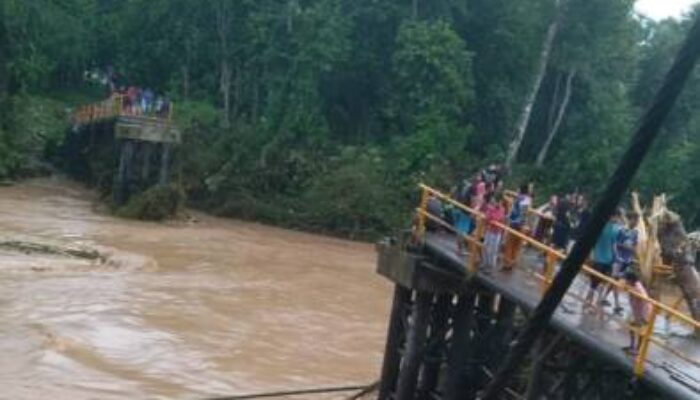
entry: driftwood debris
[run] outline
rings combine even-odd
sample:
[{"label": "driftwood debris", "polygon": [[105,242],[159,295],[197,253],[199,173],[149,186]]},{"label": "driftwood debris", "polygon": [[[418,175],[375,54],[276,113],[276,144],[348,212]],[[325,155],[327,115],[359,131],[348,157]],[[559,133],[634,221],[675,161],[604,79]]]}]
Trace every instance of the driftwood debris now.
[{"label": "driftwood debris", "polygon": [[698,251],[700,251],[700,232],[687,234],[679,215],[668,209],[665,195],[655,196],[650,209],[645,213],[637,193],[632,193],[632,209],[641,216],[637,225],[638,237],[637,252],[640,274],[643,282],[649,287],[654,284],[654,267],[664,264],[671,266],[676,284],[679,288],[694,319],[700,320],[700,274],[698,270]]},{"label": "driftwood debris", "polygon": [[53,244],[41,243],[18,240],[8,240],[0,239],[0,249],[19,252],[27,254],[31,254],[35,253],[42,254],[47,254],[92,260],[97,260],[104,261],[104,256],[95,250],[82,248],[73,246],[67,246],[61,247]]},{"label": "driftwood debris", "polygon": [[641,278],[645,285],[650,286],[653,281],[653,276],[654,266],[661,264],[661,256],[660,247],[657,238],[657,223],[661,201],[659,197],[655,198],[649,218],[644,218],[645,214],[641,205],[638,194],[635,191],[632,195],[632,209],[640,216],[636,228],[638,234],[637,253]]},{"label": "driftwood debris", "polygon": [[700,321],[700,274],[696,268],[697,247],[696,247],[684,228],[683,223],[679,215],[665,208],[658,219],[658,237],[661,248],[661,254],[664,261],[672,266],[676,278],[676,282],[681,290],[693,318]]}]

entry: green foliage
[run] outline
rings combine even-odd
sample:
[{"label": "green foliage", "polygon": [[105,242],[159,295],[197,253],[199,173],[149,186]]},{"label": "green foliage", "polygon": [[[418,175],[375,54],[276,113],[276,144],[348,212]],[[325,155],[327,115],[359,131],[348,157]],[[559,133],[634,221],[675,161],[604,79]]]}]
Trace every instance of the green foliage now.
[{"label": "green foliage", "polygon": [[53,85],[64,85],[78,83],[82,77],[82,71],[87,65],[93,46],[90,33],[92,28],[92,14],[97,3],[93,0],[67,0],[59,2],[48,0],[4,0],[0,6],[3,10],[3,26],[8,39],[9,66],[8,71],[11,89],[29,91],[48,88]]},{"label": "green foliage", "polygon": [[355,238],[369,238],[388,231],[397,226],[401,226],[410,214],[396,195],[398,188],[389,178],[381,152],[377,149],[360,149],[349,147],[342,150],[341,154],[333,159],[328,171],[313,178],[308,189],[300,196],[305,208],[303,218],[309,226],[327,232],[332,232]]},{"label": "green foliage", "polygon": [[154,221],[161,221],[176,216],[181,209],[184,202],[184,194],[179,187],[172,185],[156,185],[137,195],[132,196],[127,204],[117,210],[117,215],[126,218]]},{"label": "green foliage", "polygon": [[400,27],[397,38],[397,46],[393,59],[394,83],[392,90],[394,96],[391,113],[399,122],[402,133],[414,131],[427,118],[442,117],[458,122],[464,122],[466,113],[471,105],[474,97],[471,70],[471,57],[466,48],[465,44],[447,23],[441,21],[435,22],[420,22],[408,21]]},{"label": "green foliage", "polygon": [[[422,181],[446,188],[487,163],[500,161],[534,74],[548,25],[559,17],[560,26],[512,180],[536,179],[540,193],[580,188],[595,194],[607,179],[632,130],[633,124],[659,83],[689,25],[689,20],[653,22],[634,17],[632,0],[568,0],[558,15],[554,0],[442,0],[413,2],[394,0],[220,0],[202,1],[180,0],[4,0],[0,7],[0,178],[22,175],[66,129],[65,106],[92,100],[94,92],[83,98],[54,94],[63,89],[82,92],[82,74],[87,67],[113,65],[126,83],[148,86],[172,98],[184,141],[178,155],[183,186],[192,204],[221,214],[358,237],[371,237],[407,223],[415,199],[415,185]],[[696,116],[700,103],[700,71],[693,78],[666,125],[663,137],[635,183],[646,195],[665,190],[692,226],[700,224],[700,136],[700,120]],[[562,78],[575,70],[570,103],[542,170],[531,166],[545,140],[561,98]],[[131,203],[134,215],[161,214],[153,202],[163,201],[170,211],[170,198],[159,190]]]},{"label": "green foliage", "polygon": [[44,98],[29,96],[15,96],[4,101],[3,106],[6,117],[0,125],[0,179],[24,177],[46,172],[47,166],[44,160],[47,153],[61,141],[68,127],[67,115],[63,103],[57,101]]}]

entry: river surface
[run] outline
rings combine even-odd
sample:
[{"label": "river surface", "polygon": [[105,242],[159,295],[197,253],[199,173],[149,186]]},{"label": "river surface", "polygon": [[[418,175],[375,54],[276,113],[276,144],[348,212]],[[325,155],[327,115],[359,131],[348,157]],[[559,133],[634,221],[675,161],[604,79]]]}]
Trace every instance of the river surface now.
[{"label": "river surface", "polygon": [[375,255],[374,246],[196,214],[197,222],[160,224],[121,220],[95,211],[96,197],[78,185],[54,177],[0,188],[0,239],[93,249],[103,254],[101,261],[0,248],[0,399],[204,399],[209,397],[312,387],[372,383],[379,374],[390,299],[390,286],[374,273]]}]

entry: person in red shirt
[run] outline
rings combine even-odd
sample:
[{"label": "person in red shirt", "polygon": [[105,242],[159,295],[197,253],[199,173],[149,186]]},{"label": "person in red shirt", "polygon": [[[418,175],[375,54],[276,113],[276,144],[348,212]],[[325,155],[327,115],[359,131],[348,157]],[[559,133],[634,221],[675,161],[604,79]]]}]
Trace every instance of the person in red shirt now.
[{"label": "person in red shirt", "polygon": [[502,238],[503,230],[498,224],[505,224],[505,209],[499,195],[492,193],[487,196],[486,203],[484,210],[487,224],[484,239],[482,263],[482,270],[487,273],[497,265],[499,252]]}]

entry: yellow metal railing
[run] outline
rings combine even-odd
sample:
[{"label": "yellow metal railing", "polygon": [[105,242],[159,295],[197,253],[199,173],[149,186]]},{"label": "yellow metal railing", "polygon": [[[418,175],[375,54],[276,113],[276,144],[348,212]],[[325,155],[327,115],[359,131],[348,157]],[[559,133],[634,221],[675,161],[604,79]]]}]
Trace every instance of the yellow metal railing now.
[{"label": "yellow metal railing", "polygon": [[[468,270],[473,273],[478,273],[483,233],[486,222],[484,214],[465,205],[453,199],[449,196],[421,183],[421,199],[420,204],[416,211],[417,217],[414,233],[414,240],[420,240],[425,233],[427,221],[429,220],[459,235],[462,240],[467,244],[470,256]],[[700,365],[700,361],[692,359],[672,348],[653,336],[654,329],[657,317],[662,314],[683,323],[696,330],[700,330],[700,323],[691,316],[677,310],[678,302],[672,306],[667,305],[633,290],[630,286],[601,273],[585,264],[582,269],[583,273],[608,284],[650,305],[652,309],[650,320],[645,327],[637,327],[627,324],[628,328],[636,332],[640,339],[641,345],[634,362],[634,373],[639,376],[643,374],[651,343],[694,365]],[[564,260],[565,254],[540,242],[525,234],[500,223],[494,223],[506,234],[515,236],[535,249],[543,253],[545,257],[545,267],[543,273],[533,273],[542,283],[540,293],[544,294],[551,284],[555,274],[556,264]],[[457,232],[451,224],[429,213],[427,207],[431,196],[455,207],[468,214],[476,221],[476,227],[471,235]]]},{"label": "yellow metal railing", "polygon": [[[662,264],[653,266],[653,271],[654,277],[661,276],[669,276],[673,274],[673,268],[670,266]],[[554,217],[541,212],[536,209],[528,209],[527,213],[531,216],[538,218],[546,219],[554,221]],[[514,191],[509,190],[505,190],[504,193],[505,200],[511,205],[513,200],[517,197],[518,193]],[[529,228],[534,229],[533,226]]]},{"label": "yellow metal railing", "polygon": [[173,115],[174,105],[173,101],[168,103],[168,108],[167,115],[146,115],[139,111],[139,107],[124,107],[125,96],[121,94],[114,94],[107,99],[96,103],[78,107],[73,114],[73,119],[76,124],[86,124],[116,117],[123,116],[137,116],[141,118],[149,119],[157,121],[171,121]]}]

